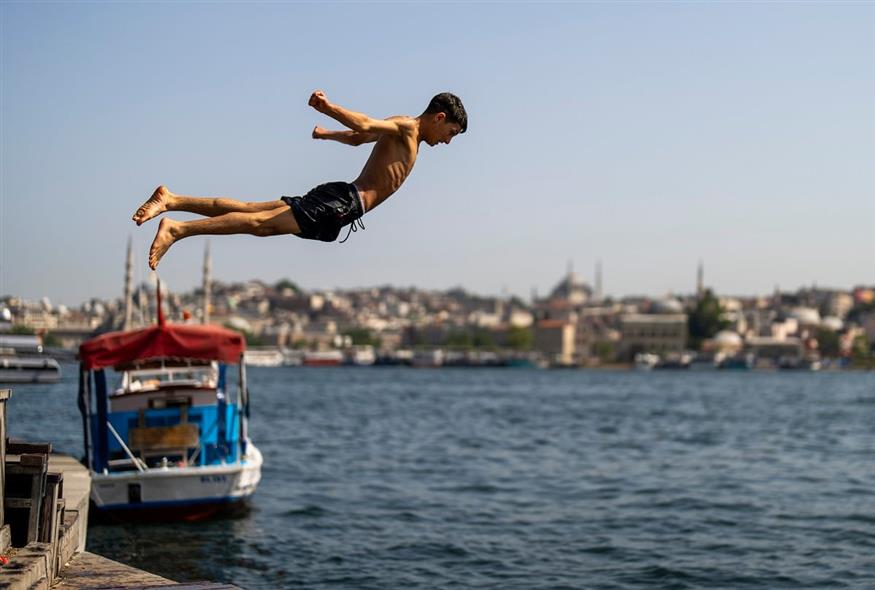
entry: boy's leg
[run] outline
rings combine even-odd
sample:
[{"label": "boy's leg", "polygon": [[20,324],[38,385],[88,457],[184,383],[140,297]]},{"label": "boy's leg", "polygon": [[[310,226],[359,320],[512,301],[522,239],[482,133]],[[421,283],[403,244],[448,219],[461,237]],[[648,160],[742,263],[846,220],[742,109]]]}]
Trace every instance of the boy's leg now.
[{"label": "boy's leg", "polygon": [[243,212],[234,212],[209,218],[183,222],[175,221],[168,218],[162,219],[150,249],[149,258],[149,266],[154,270],[161,258],[173,243],[186,237],[205,234],[215,235],[236,234],[248,234],[262,237],[267,236],[287,234],[297,234],[301,231],[292,211],[285,203],[279,200],[280,206],[270,210],[249,213]]},{"label": "boy's leg", "polygon": [[228,198],[200,197],[194,197],[174,194],[163,186],[159,186],[148,200],[133,214],[132,219],[139,225],[166,211],[185,211],[211,217],[234,212],[256,213],[270,210],[285,206],[284,202],[280,200],[261,202],[246,202]]}]

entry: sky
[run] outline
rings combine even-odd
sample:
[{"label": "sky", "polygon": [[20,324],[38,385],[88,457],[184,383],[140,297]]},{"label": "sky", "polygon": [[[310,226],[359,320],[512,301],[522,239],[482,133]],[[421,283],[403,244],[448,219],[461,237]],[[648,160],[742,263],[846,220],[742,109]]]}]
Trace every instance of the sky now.
[{"label": "sky", "polygon": [[545,295],[570,267],[591,284],[599,260],[607,295],[690,293],[695,289],[697,263],[704,262],[705,283],[721,294],[762,294],[809,285],[842,288],[875,283],[875,3],[808,2],[472,3],[6,2],[0,3],[0,293],[76,305],[90,298],[122,296],[126,244],[133,239],[136,280],[148,279],[147,255],[158,221],[136,227],[129,217],[160,183],[181,194],[265,201],[303,193],[323,182],[355,179],[370,150],[310,139],[313,126],[341,127],[306,105],[311,91],[321,88],[332,102],[374,117],[421,113],[432,95],[447,90],[460,96],[469,114],[469,130],[447,146],[423,147],[414,170],[400,191],[363,218],[366,228],[341,245],[293,237],[197,236],[176,243],[158,266],[160,278],[176,292],[199,286],[205,245],[209,240],[215,281],[291,279],[308,290],[389,285],[444,289],[460,286],[478,294]]}]

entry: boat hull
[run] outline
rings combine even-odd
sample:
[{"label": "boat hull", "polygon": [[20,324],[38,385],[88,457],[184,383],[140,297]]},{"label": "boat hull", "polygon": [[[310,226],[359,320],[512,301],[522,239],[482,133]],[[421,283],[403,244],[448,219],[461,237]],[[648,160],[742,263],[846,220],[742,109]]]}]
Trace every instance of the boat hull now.
[{"label": "boat hull", "polygon": [[254,492],[260,480],[262,459],[261,454],[255,446],[250,444],[244,461],[240,463],[208,466],[156,468],[145,471],[130,471],[92,474],[91,498],[95,516],[124,521],[196,521],[239,510]]},{"label": "boat hull", "polygon": [[29,357],[5,356],[0,358],[0,383],[58,383],[61,378],[61,368],[56,360],[46,357]]},{"label": "boat hull", "polygon": [[60,371],[28,370],[0,369],[0,383],[16,384],[35,383],[59,383],[61,379]]}]

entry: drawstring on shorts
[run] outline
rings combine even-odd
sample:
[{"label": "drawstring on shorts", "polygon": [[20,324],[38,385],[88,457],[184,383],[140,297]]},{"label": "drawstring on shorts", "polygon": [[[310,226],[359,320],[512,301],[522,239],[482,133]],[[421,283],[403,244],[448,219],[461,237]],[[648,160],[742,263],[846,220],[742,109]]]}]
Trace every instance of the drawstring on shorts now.
[{"label": "drawstring on shorts", "polygon": [[358,231],[358,229],[365,230],[365,227],[360,217],[357,219],[353,220],[349,226],[349,229],[346,237],[338,243],[344,243],[350,237],[351,233]]}]

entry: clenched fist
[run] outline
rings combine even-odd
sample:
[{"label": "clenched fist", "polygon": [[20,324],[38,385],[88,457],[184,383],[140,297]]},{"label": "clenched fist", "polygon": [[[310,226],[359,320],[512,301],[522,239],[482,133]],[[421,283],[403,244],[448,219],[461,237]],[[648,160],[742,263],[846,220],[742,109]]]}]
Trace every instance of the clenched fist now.
[{"label": "clenched fist", "polygon": [[321,90],[315,90],[311,95],[308,104],[319,112],[324,113],[327,109],[329,104],[325,95]]}]

